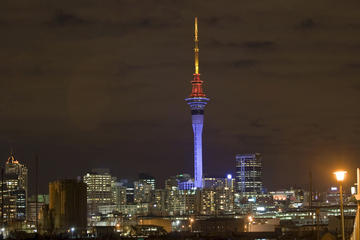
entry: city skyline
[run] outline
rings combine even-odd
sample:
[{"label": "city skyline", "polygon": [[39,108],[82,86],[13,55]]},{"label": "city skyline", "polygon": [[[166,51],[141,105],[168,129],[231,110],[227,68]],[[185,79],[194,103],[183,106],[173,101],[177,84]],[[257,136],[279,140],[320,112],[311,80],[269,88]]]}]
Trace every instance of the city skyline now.
[{"label": "city skyline", "polygon": [[[31,170],[35,166],[34,153],[40,156],[40,175],[42,192],[47,188],[47,183],[55,179],[77,177],[93,168],[106,167],[116,176],[128,178],[145,171],[163,181],[168,177],[182,172],[193,173],[192,131],[187,106],[183,99],[189,92],[189,77],[193,68],[192,35],[193,17],[198,16],[201,29],[202,71],[209,95],[213,100],[208,108],[204,134],[204,159],[206,176],[225,175],[235,169],[235,154],[261,152],[263,157],[263,181],[266,188],[274,189],[297,184],[307,184],[309,169],[313,171],[315,187],[326,188],[333,180],[332,171],[340,167],[349,171],[349,179],[353,179],[359,151],[360,114],[357,105],[359,98],[359,35],[353,34],[359,28],[355,1],[344,6],[336,2],[323,13],[324,0],[314,3],[310,11],[301,1],[296,1],[290,6],[278,0],[271,4],[243,3],[231,2],[232,7],[207,4],[203,1],[159,5],[150,1],[133,9],[130,4],[110,2],[106,7],[93,3],[80,2],[76,5],[69,1],[56,4],[42,5],[41,1],[35,1],[30,4],[9,2],[0,3],[0,26],[6,34],[0,40],[3,49],[0,60],[1,98],[0,113],[3,122],[0,128],[0,159],[5,163],[11,147],[15,148],[17,159]],[[155,10],[148,12],[150,6]]]}]

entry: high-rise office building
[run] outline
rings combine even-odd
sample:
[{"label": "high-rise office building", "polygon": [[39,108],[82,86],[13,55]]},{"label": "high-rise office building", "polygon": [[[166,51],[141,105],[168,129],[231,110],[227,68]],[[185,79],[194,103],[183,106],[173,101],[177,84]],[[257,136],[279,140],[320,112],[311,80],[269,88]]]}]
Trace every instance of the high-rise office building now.
[{"label": "high-rise office building", "polygon": [[156,189],[154,195],[154,200],[153,205],[152,214],[158,216],[163,216],[167,215],[166,212],[166,199],[168,191],[169,190],[163,189]]},{"label": "high-rise office building", "polygon": [[40,212],[44,205],[50,204],[49,203],[49,195],[45,194],[41,194],[37,195],[32,195],[32,196],[28,198],[28,201],[27,206],[28,204],[27,211],[27,222],[35,227],[36,223],[36,217],[40,218],[39,217]]},{"label": "high-rise office building", "polygon": [[178,181],[176,177],[177,176],[171,176],[171,177],[165,180],[165,189],[168,190],[177,190],[178,188]]},{"label": "high-rise office building", "polygon": [[166,203],[166,210],[167,214],[171,216],[184,215],[191,215],[196,213],[196,196],[197,198],[196,190],[167,190],[166,200],[165,205]]},{"label": "high-rise office building", "polygon": [[127,203],[127,199],[126,192],[127,187],[121,182],[115,181],[117,182],[112,182],[112,201],[118,210],[119,209],[121,205],[125,205]]},{"label": "high-rise office building", "polygon": [[86,185],[82,181],[70,179],[68,180],[62,180],[51,182],[49,184],[49,215],[51,219],[50,222],[52,222],[52,227],[55,232],[64,232],[69,231],[72,227],[77,232],[82,232],[86,230],[87,224],[87,204]]},{"label": "high-rise office building", "polygon": [[83,176],[83,180],[87,187],[87,195],[88,211],[89,215],[95,214],[99,212],[99,206],[110,205],[113,203],[112,198],[113,197],[112,184],[115,180],[110,174],[110,171],[107,169],[94,169],[89,173],[88,173]]},{"label": "high-rise office building", "polygon": [[194,182],[190,175],[190,174],[183,173],[175,176],[171,176],[170,178],[165,180],[165,189],[172,190],[177,190],[175,189],[184,190],[190,190],[194,188]]},{"label": "high-rise office building", "polygon": [[210,99],[206,97],[206,95],[203,90],[203,82],[200,78],[199,67],[199,46],[198,31],[197,18],[195,18],[195,34],[194,38],[195,44],[194,50],[195,60],[195,73],[193,74],[192,87],[192,91],[189,97],[185,99],[191,109],[192,119],[192,124],[194,136],[194,184],[195,188],[203,188],[203,171],[202,148],[202,135],[204,116],[204,109]]},{"label": "high-rise office building", "polygon": [[150,203],[153,199],[154,190],[153,189],[153,185],[150,184],[140,180],[134,182],[134,202],[137,203]]},{"label": "high-rise office building", "polygon": [[240,194],[245,195],[253,195],[262,194],[263,190],[262,177],[262,159],[261,154],[257,153],[253,153],[249,154],[236,154],[236,189]]},{"label": "high-rise office building", "polygon": [[156,182],[155,178],[145,173],[140,173],[139,176],[139,182],[145,183],[151,185],[151,189],[154,190],[155,190],[156,186]]},{"label": "high-rise office building", "polygon": [[147,174],[143,173],[140,173],[138,181],[134,181],[134,202],[137,203],[149,203],[153,201],[154,199],[155,187],[156,185],[155,178]]},{"label": "high-rise office building", "polygon": [[25,165],[21,164],[15,157],[12,152],[5,165],[4,180],[3,198],[4,202],[3,204],[4,208],[4,214],[3,212],[5,222],[22,221],[26,220],[27,206],[28,182],[28,170]]}]

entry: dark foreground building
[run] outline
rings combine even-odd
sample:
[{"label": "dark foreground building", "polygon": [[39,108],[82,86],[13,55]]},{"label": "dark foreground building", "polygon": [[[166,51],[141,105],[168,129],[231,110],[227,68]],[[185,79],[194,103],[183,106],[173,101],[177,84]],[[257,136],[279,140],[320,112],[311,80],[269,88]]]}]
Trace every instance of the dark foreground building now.
[{"label": "dark foreground building", "polygon": [[194,222],[192,226],[192,230],[196,232],[200,232],[209,234],[230,233],[239,233],[244,232],[244,219],[240,218],[207,218],[209,219],[198,220],[194,221]]},{"label": "dark foreground building", "polygon": [[50,219],[52,227],[54,232],[59,233],[63,232],[70,231],[78,233],[82,232],[86,230],[87,224],[87,205],[86,184],[81,181],[71,179],[69,180],[60,180],[49,183],[49,205]]}]

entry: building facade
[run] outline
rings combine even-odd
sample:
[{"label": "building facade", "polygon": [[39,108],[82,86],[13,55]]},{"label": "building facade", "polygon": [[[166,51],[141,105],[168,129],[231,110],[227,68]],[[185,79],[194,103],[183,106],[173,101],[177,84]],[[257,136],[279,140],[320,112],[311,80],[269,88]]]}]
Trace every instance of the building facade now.
[{"label": "building facade", "polygon": [[250,154],[236,154],[236,189],[240,194],[245,195],[255,195],[262,194],[263,190],[262,177],[262,158],[261,154],[257,153]]},{"label": "building facade", "polygon": [[99,211],[99,206],[108,205],[113,205],[113,191],[112,187],[115,180],[110,174],[110,171],[107,169],[94,169],[83,177],[83,181],[87,186],[87,196],[88,212],[89,216],[93,214],[97,214]]},{"label": "building facade", "polygon": [[4,207],[3,212],[4,221],[8,223],[19,221],[26,221],[27,210],[28,188],[28,171],[27,167],[19,162],[15,157],[12,152],[5,165],[4,177],[3,196],[4,203],[3,204]]},{"label": "building facade", "polygon": [[49,183],[49,214],[46,214],[51,217],[50,221],[53,229],[53,231],[61,233],[66,232],[73,228],[78,232],[82,232],[86,230],[87,224],[87,191],[86,184],[78,180],[69,179],[67,180],[60,180]]},{"label": "building facade", "polygon": [[153,192],[156,188],[156,182],[155,178],[145,173],[140,173],[139,176],[139,182],[145,183],[151,185],[151,189]]},{"label": "building facade", "polygon": [[[33,226],[35,229],[36,225],[38,219],[39,221],[40,212],[44,205],[48,205],[49,203],[49,195],[47,194],[39,194],[38,196],[34,195],[33,195],[30,197],[29,197],[27,205],[27,222]],[[36,198],[37,196],[37,200]]]},{"label": "building facade", "polygon": [[127,203],[127,199],[126,192],[127,187],[122,184],[124,183],[115,181],[113,182],[112,183],[112,201],[114,205],[118,208],[122,205],[124,205]]}]

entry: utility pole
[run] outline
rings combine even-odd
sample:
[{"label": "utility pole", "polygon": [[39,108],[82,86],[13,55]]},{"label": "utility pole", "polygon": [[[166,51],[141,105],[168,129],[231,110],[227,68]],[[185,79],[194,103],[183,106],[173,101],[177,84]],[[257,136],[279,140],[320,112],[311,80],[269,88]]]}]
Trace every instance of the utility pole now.
[{"label": "utility pole", "polygon": [[4,226],[4,167],[1,167],[1,192],[2,194],[1,201],[2,199],[1,204],[1,228],[5,227]]},{"label": "utility pole", "polygon": [[309,186],[309,208],[311,211],[312,207],[312,173],[310,169],[309,174],[309,181],[310,179],[309,183],[310,181]]},{"label": "utility pole", "polygon": [[310,169],[309,174],[309,214],[311,218],[311,222],[313,223],[313,219],[312,206],[312,173]]},{"label": "utility pole", "polygon": [[39,195],[38,190],[38,165],[39,159],[38,155],[35,155],[35,175],[36,181],[35,179],[36,183],[35,182],[36,186],[36,189],[35,187],[36,191],[35,202],[36,215],[35,224],[36,230],[38,233],[38,193]]},{"label": "utility pole", "polygon": [[358,167],[357,170],[357,193],[356,197],[357,203],[357,217],[356,219],[357,221],[355,225],[356,227],[355,231],[356,233],[356,240],[360,240],[360,170]]},{"label": "utility pole", "polygon": [[316,239],[319,240],[320,240],[320,230],[319,226],[320,222],[320,209],[318,206],[316,209],[316,237],[317,235]]}]

